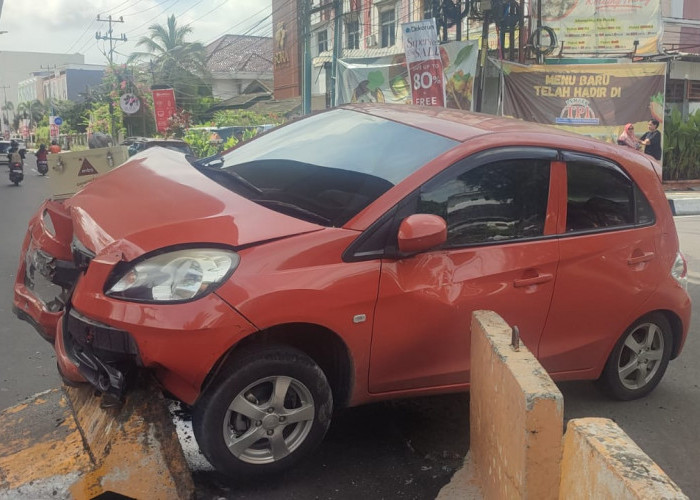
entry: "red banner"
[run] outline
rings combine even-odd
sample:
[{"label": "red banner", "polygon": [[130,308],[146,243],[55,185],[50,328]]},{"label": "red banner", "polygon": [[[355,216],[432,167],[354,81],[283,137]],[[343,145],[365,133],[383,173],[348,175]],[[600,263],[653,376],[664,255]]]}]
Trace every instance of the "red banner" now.
[{"label": "red banner", "polygon": [[157,132],[164,132],[168,127],[168,121],[176,112],[175,98],[173,89],[158,89],[152,91],[153,95],[154,107]]}]

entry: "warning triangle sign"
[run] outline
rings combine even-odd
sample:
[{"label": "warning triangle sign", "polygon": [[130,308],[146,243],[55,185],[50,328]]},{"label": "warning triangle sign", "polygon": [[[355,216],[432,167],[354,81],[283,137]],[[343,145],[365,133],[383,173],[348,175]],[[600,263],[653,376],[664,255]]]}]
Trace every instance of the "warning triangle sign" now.
[{"label": "warning triangle sign", "polygon": [[77,175],[79,176],[92,175],[98,174],[98,172],[90,163],[87,159],[84,159],[82,163],[81,167]]}]

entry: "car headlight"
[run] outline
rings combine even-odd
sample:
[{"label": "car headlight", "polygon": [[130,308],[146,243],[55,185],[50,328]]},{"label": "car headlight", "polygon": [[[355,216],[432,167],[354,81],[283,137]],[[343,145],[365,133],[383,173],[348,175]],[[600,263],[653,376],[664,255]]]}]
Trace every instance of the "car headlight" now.
[{"label": "car headlight", "polygon": [[116,282],[105,292],[108,296],[127,300],[153,302],[178,302],[196,299],[213,290],[227,278],[238,266],[240,259],[239,255],[232,251],[221,249],[184,249],[160,254],[138,262],[116,278]]}]

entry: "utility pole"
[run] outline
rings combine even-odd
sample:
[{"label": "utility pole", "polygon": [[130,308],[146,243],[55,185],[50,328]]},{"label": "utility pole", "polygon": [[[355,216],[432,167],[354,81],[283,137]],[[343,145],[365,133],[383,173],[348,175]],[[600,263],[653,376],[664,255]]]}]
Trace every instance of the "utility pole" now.
[{"label": "utility pole", "polygon": [[[124,23],[123,17],[120,16],[118,20],[113,20],[110,14],[107,19],[101,19],[98,13],[97,21],[108,23],[108,30],[106,34],[102,35],[100,31],[96,32],[96,40],[109,40],[109,50],[108,57],[110,68],[114,72],[113,58],[116,42],[120,41],[124,42],[128,41],[126,35],[124,34],[117,38],[113,37],[113,32],[112,23]],[[112,100],[109,101],[110,125],[110,134],[112,138],[112,143],[113,145],[117,143],[114,131],[115,126],[114,107]]]},{"label": "utility pole", "polygon": [[[301,0],[303,51],[303,71],[302,88],[303,92],[302,101],[302,113],[305,115],[311,113],[311,55],[310,51],[311,25],[311,15],[327,9],[334,8],[336,13],[336,27],[339,25],[340,20],[338,15],[339,7],[339,2],[335,1],[315,7],[311,7],[311,0]],[[334,41],[334,55],[336,55],[337,45]],[[336,38],[337,40],[339,30],[336,28]],[[333,64],[336,62],[334,57]],[[333,72],[333,78],[336,76]],[[334,72],[335,68],[331,70]]]},{"label": "utility pole", "polygon": [[98,13],[97,21],[104,22],[108,22],[108,30],[106,34],[102,35],[100,31],[96,32],[96,40],[108,40],[110,45],[108,57],[110,68],[113,64],[113,53],[115,49],[115,42],[119,41],[126,42],[127,40],[126,35],[122,34],[121,36],[116,38],[112,36],[113,32],[112,23],[124,23],[123,17],[121,17],[117,20],[113,20],[110,14],[107,19],[101,19]]},{"label": "utility pole", "polygon": [[342,42],[341,31],[342,27],[341,24],[341,17],[342,5],[340,0],[334,0],[334,33],[333,52],[331,70],[331,87],[330,91],[331,101],[331,107],[336,107],[336,89],[337,67],[337,60],[340,54],[340,49]]},{"label": "utility pole", "polygon": [[303,65],[302,84],[302,114],[305,115],[309,114],[311,109],[311,66],[310,43],[311,30],[310,29],[310,17],[311,13],[310,4],[311,0],[301,0],[302,8],[302,39],[303,43],[302,56]]},{"label": "utility pole", "polygon": [[7,86],[3,86],[1,87],[0,87],[3,91],[4,97],[4,106],[2,118],[2,128],[3,134],[5,131],[5,120],[7,117],[7,103],[6,90],[11,87]]}]

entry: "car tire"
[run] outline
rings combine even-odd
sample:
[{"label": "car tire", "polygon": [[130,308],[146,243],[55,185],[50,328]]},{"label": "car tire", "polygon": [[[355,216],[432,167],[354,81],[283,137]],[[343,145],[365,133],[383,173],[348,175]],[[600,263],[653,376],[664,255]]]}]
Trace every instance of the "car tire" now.
[{"label": "car tire", "polygon": [[325,374],[313,360],[301,351],[287,347],[276,347],[250,350],[229,360],[223,372],[195,405],[192,416],[194,434],[204,456],[221,473],[239,478],[280,472],[287,469],[314,450],[322,441],[331,422],[333,404],[331,391]]},{"label": "car tire", "polygon": [[673,345],[673,339],[670,325],[666,317],[659,313],[652,313],[641,318],[631,325],[618,341],[610,355],[600,379],[599,383],[606,392],[613,397],[620,400],[633,400],[647,395],[657,386],[664,374],[669,362]]}]

